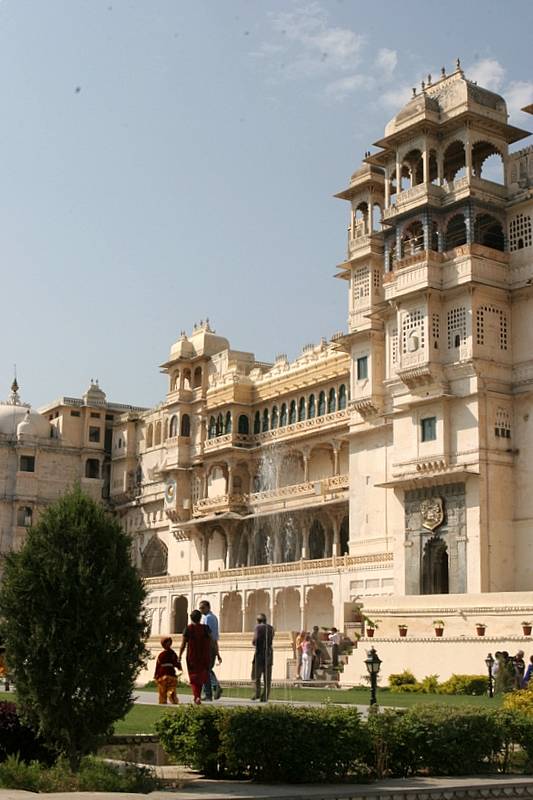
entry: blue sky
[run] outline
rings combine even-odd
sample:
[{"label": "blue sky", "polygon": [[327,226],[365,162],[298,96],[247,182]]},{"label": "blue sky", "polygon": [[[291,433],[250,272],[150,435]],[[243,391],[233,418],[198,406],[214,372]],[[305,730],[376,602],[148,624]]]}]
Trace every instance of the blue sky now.
[{"label": "blue sky", "polygon": [[98,377],[111,400],[151,405],[163,398],[166,384],[157,369],[180,332],[208,315],[214,328],[237,349],[254,351],[259,359],[270,360],[282,351],[294,358],[303,346],[346,327],[347,306],[346,283],[331,279],[335,266],[345,256],[347,209],[331,195],[344,187],[363,155],[422,78],[461,57],[467,76],[506,95],[514,122],[528,129],[533,121],[517,109],[533,98],[531,59],[532,2],[413,1],[372,4],[351,0],[258,3],[241,0],[0,0],[0,250],[4,290],[1,373],[6,396],[15,361],[24,398],[37,406],[62,394],[81,395],[91,377]]}]

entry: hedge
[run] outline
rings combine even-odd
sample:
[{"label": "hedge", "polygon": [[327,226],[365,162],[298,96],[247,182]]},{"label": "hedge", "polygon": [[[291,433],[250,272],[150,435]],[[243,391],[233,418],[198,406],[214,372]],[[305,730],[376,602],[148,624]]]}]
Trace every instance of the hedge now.
[{"label": "hedge", "polygon": [[520,769],[527,772],[533,762],[533,718],[520,712],[470,708],[452,709],[447,706],[415,707],[405,711],[388,711],[372,714],[364,721],[356,709],[330,706],[315,707],[273,706],[258,708],[245,707],[181,706],[159,720],[156,725],[163,747],[177,762],[188,766],[210,777],[229,777],[294,783],[340,780],[348,776],[355,778],[405,777],[419,774],[444,776],[506,771],[517,766],[515,752],[520,749],[521,757]]},{"label": "hedge", "polygon": [[15,703],[7,701],[0,701],[0,763],[5,761],[10,755],[17,755],[20,760],[26,762],[37,760],[46,764],[52,764],[57,756],[49,750],[33,730],[20,720]]}]

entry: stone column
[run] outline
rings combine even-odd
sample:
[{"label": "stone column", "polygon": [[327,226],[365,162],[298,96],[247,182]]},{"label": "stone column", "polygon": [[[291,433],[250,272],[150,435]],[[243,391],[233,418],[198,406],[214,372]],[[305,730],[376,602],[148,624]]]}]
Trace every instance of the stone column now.
[{"label": "stone column", "polygon": [[226,551],[226,557],[225,568],[230,570],[233,566],[234,562],[234,536],[232,532],[226,531],[226,540],[227,544]]},{"label": "stone column", "polygon": [[332,443],[333,449],[333,476],[339,476],[339,460],[340,442],[335,441]]},{"label": "stone column", "polygon": [[423,223],[423,227],[424,249],[426,251],[430,249],[430,219],[429,212],[424,213]]},{"label": "stone column", "polygon": [[340,521],[336,514],[331,516],[331,521],[333,532],[332,555],[333,557],[337,557],[340,553]]},{"label": "stone column", "polygon": [[206,572],[208,571],[209,563],[209,541],[210,535],[208,532],[204,532],[202,542],[202,553],[203,571]]},{"label": "stone column", "polygon": [[402,251],[401,230],[399,224],[396,228],[396,259],[397,261],[401,259],[402,257]]},{"label": "stone column", "polygon": [[309,452],[305,450],[302,454],[303,458],[304,474],[304,483],[308,482],[309,478]]},{"label": "stone column", "polygon": [[390,203],[390,186],[389,182],[390,180],[390,176],[388,167],[385,167],[384,172],[385,177],[384,192],[384,204],[385,208],[388,208]]},{"label": "stone column", "polygon": [[306,526],[302,532],[302,546],[301,555],[302,559],[307,559],[309,550],[309,531]]},{"label": "stone column", "polygon": [[442,186],[444,182],[443,169],[443,154],[439,151],[437,151],[437,182],[439,186]]},{"label": "stone column", "polygon": [[427,145],[427,142],[424,142],[424,148],[422,153],[423,173],[423,181],[426,186],[429,182],[429,153]]},{"label": "stone column", "polygon": [[471,207],[469,204],[465,210],[466,241],[467,245],[471,245],[474,241],[474,221]]},{"label": "stone column", "polygon": [[300,630],[305,630],[305,587],[301,586],[299,590],[300,592]]},{"label": "stone column", "polygon": [[368,194],[368,213],[367,211],[368,228],[367,233],[371,234],[373,230],[373,198],[372,194]]},{"label": "stone column", "polygon": [[396,154],[396,187],[397,203],[398,201],[398,196],[401,190],[401,175],[402,165],[399,159],[398,152]]},{"label": "stone column", "polygon": [[469,179],[472,175],[472,144],[468,135],[465,145],[465,157],[466,175]]},{"label": "stone column", "polygon": [[276,530],[273,535],[273,563],[281,563],[282,559],[282,547],[280,531]]},{"label": "stone column", "polygon": [[233,493],[233,467],[231,464],[227,464],[227,473],[226,494],[230,497]]}]

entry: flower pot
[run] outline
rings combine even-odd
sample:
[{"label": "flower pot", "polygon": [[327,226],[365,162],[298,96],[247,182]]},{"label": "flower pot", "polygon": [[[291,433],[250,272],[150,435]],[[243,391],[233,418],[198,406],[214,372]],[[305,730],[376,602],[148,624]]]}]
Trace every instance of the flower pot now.
[{"label": "flower pot", "polygon": [[367,637],[372,638],[374,637],[375,628],[368,628],[367,627],[366,632]]},{"label": "flower pot", "polygon": [[399,636],[403,638],[407,636],[407,628],[399,628]]},{"label": "flower pot", "polygon": [[484,636],[485,634],[485,627],[477,626],[476,629],[477,635],[480,636]]},{"label": "flower pot", "polygon": [[442,637],[444,632],[444,628],[441,627],[437,627],[433,630],[435,630],[435,633],[436,637]]},{"label": "flower pot", "polygon": [[531,636],[532,630],[532,625],[523,625],[522,627],[524,636]]}]

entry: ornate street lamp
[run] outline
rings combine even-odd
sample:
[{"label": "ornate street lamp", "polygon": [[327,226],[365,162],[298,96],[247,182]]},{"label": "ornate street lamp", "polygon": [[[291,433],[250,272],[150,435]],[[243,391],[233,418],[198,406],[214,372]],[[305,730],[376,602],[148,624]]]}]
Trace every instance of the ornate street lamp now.
[{"label": "ornate street lamp", "polygon": [[493,668],[495,661],[491,653],[490,652],[485,660],[485,663],[487,667],[488,675],[488,693],[490,698],[493,698],[494,694],[493,687]]},{"label": "ornate street lamp", "polygon": [[371,688],[370,707],[377,704],[376,696],[377,680],[377,676],[380,670],[381,663],[382,663],[374,647],[372,647],[367,653],[367,657],[365,660],[365,664],[370,677]]}]

